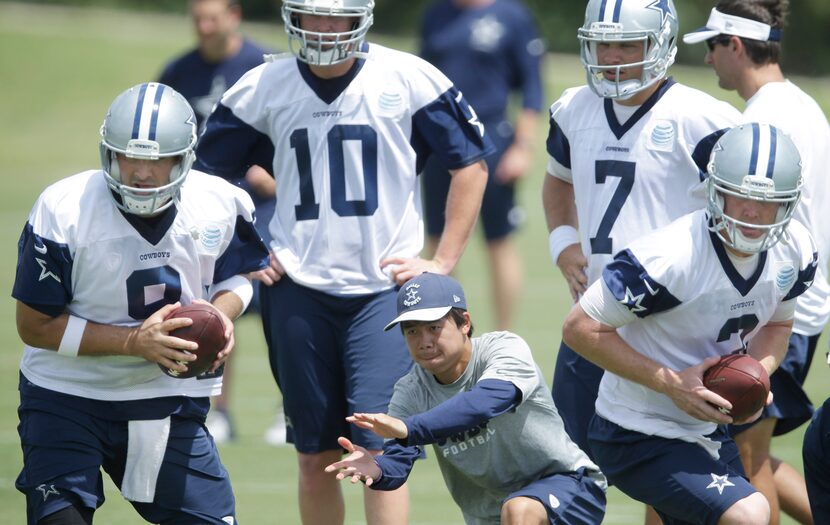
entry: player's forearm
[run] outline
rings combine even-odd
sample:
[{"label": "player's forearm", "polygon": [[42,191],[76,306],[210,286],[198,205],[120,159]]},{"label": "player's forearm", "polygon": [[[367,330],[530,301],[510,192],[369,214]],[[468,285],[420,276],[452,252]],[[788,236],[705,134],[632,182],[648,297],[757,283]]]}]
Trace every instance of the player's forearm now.
[{"label": "player's forearm", "polygon": [[514,128],[514,136],[513,145],[529,150],[532,150],[535,145],[535,139],[539,118],[539,112],[531,109],[524,109],[518,113]]},{"label": "player's forearm", "polygon": [[456,434],[481,426],[490,420],[515,408],[522,400],[521,391],[510,381],[495,379],[485,379],[480,381],[469,391],[460,393],[427,411],[404,419],[408,434],[402,441],[407,445],[423,445],[435,443]]},{"label": "player's forearm", "polygon": [[442,267],[446,274],[451,272],[462,255],[476,222],[487,181],[487,166],[482,160],[473,164],[460,169],[451,171],[452,176],[446,206],[446,222],[434,258]]},{"label": "player's forearm", "polygon": [[545,173],[542,192],[543,207],[549,232],[560,226],[567,225],[577,228],[578,224],[573,185],[555,176]]},{"label": "player's forearm", "polygon": [[765,368],[770,376],[776,370],[785,356],[788,348],[793,323],[791,319],[790,321],[774,322],[769,323],[760,329],[758,333],[753,337],[748,346],[748,353],[760,362]]},{"label": "player's forearm", "polygon": [[614,374],[659,392],[664,393],[673,381],[673,372],[655,361],[636,351],[619,336],[615,328],[603,324],[593,319],[585,313],[581,306],[577,303],[570,312],[563,327],[563,341],[573,350],[598,366]]},{"label": "player's forearm", "polygon": [[[56,351],[60,348],[61,343],[66,334],[66,330],[70,317],[68,312],[52,318],[37,311],[18,301],[16,313],[18,332],[24,343],[33,347]],[[83,328],[77,355],[89,356],[102,355],[129,355],[129,341],[136,335],[138,327],[126,327],[87,322]]]}]

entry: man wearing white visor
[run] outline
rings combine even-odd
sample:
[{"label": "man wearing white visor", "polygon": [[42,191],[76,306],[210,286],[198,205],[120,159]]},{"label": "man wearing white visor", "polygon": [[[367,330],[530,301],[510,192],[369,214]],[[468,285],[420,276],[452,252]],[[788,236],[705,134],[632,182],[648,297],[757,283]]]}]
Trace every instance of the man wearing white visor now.
[{"label": "man wearing white visor", "polygon": [[830,161],[827,145],[830,141],[830,127],[821,109],[812,98],[784,77],[780,65],[782,29],[785,24],[788,0],[721,0],[712,11],[705,27],[684,36],[684,43],[707,42],[708,48],[704,61],[713,67],[723,89],[734,90],[747,102],[744,114],[748,121],[768,122],[790,135],[802,158],[804,183],[801,202],[795,212],[795,218],[809,229],[816,242],[820,260],[813,285],[798,299],[793,329],[786,358],[770,380],[774,399],[754,425],[730,428],[730,432],[739,446],[744,464],[752,482],[769,500],[774,524],[781,510],[801,523],[812,523],[805,485],[800,473],[789,465],[769,455],[771,437],[790,432],[809,420],[814,408],[802,387],[820,335],[830,316],[830,292],[826,272],[826,258],[830,252],[830,225],[818,215],[830,205],[830,183],[821,171]]}]

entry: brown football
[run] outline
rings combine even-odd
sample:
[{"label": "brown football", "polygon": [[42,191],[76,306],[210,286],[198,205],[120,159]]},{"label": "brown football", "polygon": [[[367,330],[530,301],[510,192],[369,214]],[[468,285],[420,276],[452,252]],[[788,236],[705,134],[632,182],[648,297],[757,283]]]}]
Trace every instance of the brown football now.
[{"label": "brown football", "polygon": [[169,335],[197,343],[199,348],[193,352],[198,356],[194,362],[180,362],[188,367],[188,371],[181,373],[158,364],[164,373],[172,377],[179,378],[188,378],[200,375],[209,369],[219,351],[225,347],[226,343],[224,321],[217,311],[213,307],[203,304],[195,303],[175,309],[166,319],[187,317],[194,321],[191,325],[171,331]]},{"label": "brown football", "polygon": [[704,386],[729,401],[733,407],[731,411],[721,410],[736,420],[741,420],[754,414],[765,405],[770,387],[769,376],[762,364],[751,356],[744,354],[733,354],[722,357],[719,362],[707,369],[703,376]]}]

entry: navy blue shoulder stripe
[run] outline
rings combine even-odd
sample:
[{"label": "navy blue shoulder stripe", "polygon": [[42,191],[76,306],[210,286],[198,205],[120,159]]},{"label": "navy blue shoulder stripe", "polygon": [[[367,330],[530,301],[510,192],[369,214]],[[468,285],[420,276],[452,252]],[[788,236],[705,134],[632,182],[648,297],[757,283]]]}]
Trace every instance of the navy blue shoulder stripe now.
[{"label": "navy blue shoulder stripe", "polygon": [[783,300],[789,300],[797,297],[804,293],[812,284],[816,273],[818,262],[818,253],[814,252],[810,263],[804,268],[799,270],[797,278],[795,283]]},{"label": "navy blue shoulder stripe", "polygon": [[549,132],[546,144],[548,154],[556,160],[561,165],[571,170],[571,157],[569,140],[551,115],[550,121]]},{"label": "navy blue shoulder stripe", "polygon": [[626,249],[617,253],[603,271],[602,277],[607,287],[618,301],[624,305],[633,313],[641,318],[674,308],[682,303],[661,283],[653,279],[631,251]]},{"label": "navy blue shoulder stripe", "polygon": [[72,300],[72,280],[73,259],[67,244],[53,241],[34,233],[32,225],[27,222],[18,241],[18,258],[15,279],[12,292],[14,298],[48,315],[58,316]]},{"label": "navy blue shoulder stripe", "polygon": [[218,283],[236,275],[249,273],[260,270],[268,266],[269,252],[252,222],[246,221],[242,216],[237,216],[234,234],[229,245],[221,256],[216,260],[213,284]]}]

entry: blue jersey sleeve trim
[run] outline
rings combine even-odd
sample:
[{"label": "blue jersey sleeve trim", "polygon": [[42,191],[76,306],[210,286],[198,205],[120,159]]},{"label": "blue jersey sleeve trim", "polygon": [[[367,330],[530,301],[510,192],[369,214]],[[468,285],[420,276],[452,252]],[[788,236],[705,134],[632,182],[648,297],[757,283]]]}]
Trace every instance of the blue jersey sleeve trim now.
[{"label": "blue jersey sleeve trim", "polygon": [[[544,44],[541,39],[531,16],[522,16],[517,23],[518,27],[515,35],[518,39],[516,62],[518,73],[518,85],[521,89],[522,95],[522,108],[542,112],[544,104],[543,87],[541,71],[541,64],[544,53]],[[532,49],[537,43],[539,50]]]},{"label": "blue jersey sleeve trim", "polygon": [[241,178],[252,165],[261,166],[273,176],[273,162],[275,151],[273,143],[269,137],[241,120],[228,108],[220,103],[208,119],[197,148],[197,159],[194,165],[195,169],[227,179]]},{"label": "blue jersey sleeve trim", "polygon": [[495,152],[495,148],[488,136],[484,132],[484,127],[457,88],[452,87],[432,102],[419,110],[412,116],[413,128],[411,144],[417,155],[416,172],[421,173],[430,153],[434,153],[448,170],[460,169],[472,164]]},{"label": "blue jersey sleeve trim", "polygon": [[551,115],[550,122],[549,132],[546,144],[548,154],[555,159],[558,163],[566,168],[571,169],[571,158],[569,141],[560,127]]},{"label": "blue jersey sleeve trim", "polygon": [[652,278],[630,250],[626,249],[618,253],[610,263],[604,269],[602,275],[604,282],[615,298],[637,316],[641,318],[654,314],[672,309],[682,303],[670,293],[665,286]]},{"label": "blue jersey sleeve trim", "polygon": [[811,286],[814,279],[818,263],[818,252],[813,252],[812,261],[806,266],[808,267],[799,270],[796,282],[782,301],[793,299],[801,295]]},{"label": "blue jersey sleeve trim", "polygon": [[223,254],[216,260],[213,284],[218,283],[236,275],[243,274],[263,269],[269,265],[269,252],[253,224],[238,215],[233,237],[229,245]]},{"label": "blue jersey sleeve trim", "polygon": [[438,442],[465,431],[484,424],[496,417],[515,408],[521,403],[522,393],[512,382],[495,379],[485,379],[480,381],[469,391],[457,394],[448,400],[423,413],[403,419],[410,435],[401,443],[407,445],[424,445]]},{"label": "blue jersey sleeve trim", "polygon": [[[72,301],[72,281],[73,259],[67,244],[53,241],[36,234],[31,224],[27,222],[18,241],[18,259],[12,296],[38,310],[48,314],[44,309],[62,309]],[[39,304],[41,308],[34,307]]]},{"label": "blue jersey sleeve trim", "polygon": [[372,489],[388,491],[397,489],[405,483],[411,471],[416,460],[425,457],[423,450],[419,447],[415,446],[404,446],[393,440],[386,442],[383,449],[383,454],[375,457],[375,460],[381,470],[382,474],[379,480],[375,480],[370,487]]},{"label": "blue jersey sleeve trim", "polygon": [[707,176],[707,166],[713,149],[715,144],[719,139],[729,128],[725,128],[716,131],[706,136],[698,142],[692,154],[692,158],[699,170],[699,177],[702,182]]}]

